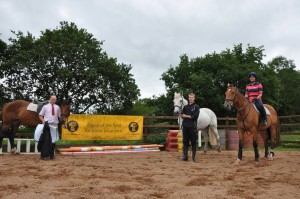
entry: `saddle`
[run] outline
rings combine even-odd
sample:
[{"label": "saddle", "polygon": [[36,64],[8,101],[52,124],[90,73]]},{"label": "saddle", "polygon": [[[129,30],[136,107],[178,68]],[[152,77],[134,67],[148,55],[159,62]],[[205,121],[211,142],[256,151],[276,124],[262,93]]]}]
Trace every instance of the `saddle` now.
[{"label": "saddle", "polygon": [[[253,102],[252,104],[257,113],[260,115],[260,113],[258,109],[257,108]],[[264,106],[265,112],[266,110],[266,115],[269,116],[270,115],[270,111]]]},{"label": "saddle", "polygon": [[44,105],[48,104],[48,101],[39,101],[35,99],[32,101],[33,102],[29,104],[27,108],[27,110],[39,113]]}]

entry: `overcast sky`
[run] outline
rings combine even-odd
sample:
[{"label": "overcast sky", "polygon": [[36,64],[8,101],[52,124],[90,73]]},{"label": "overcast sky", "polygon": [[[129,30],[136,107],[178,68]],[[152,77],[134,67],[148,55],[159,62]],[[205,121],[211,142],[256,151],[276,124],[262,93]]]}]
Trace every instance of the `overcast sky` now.
[{"label": "overcast sky", "polygon": [[185,53],[191,58],[202,56],[215,51],[218,53],[227,48],[232,49],[234,45],[242,43],[245,49],[248,44],[257,47],[264,45],[266,55],[264,64],[280,54],[288,59],[294,60],[298,70],[300,70],[300,0],[294,0],[0,0],[0,38],[8,43],[8,38],[13,36],[9,30],[13,30],[32,33],[35,37],[39,37],[41,31],[58,27],[60,21],[74,22],[79,28],[83,28],[94,35],[97,40],[104,41],[103,49],[112,57],[117,58],[119,63],[132,64],[132,73],[141,92],[141,98],[156,96],[165,93],[164,82],[160,80],[162,74],[171,66],[177,66],[179,62],[179,56]]}]

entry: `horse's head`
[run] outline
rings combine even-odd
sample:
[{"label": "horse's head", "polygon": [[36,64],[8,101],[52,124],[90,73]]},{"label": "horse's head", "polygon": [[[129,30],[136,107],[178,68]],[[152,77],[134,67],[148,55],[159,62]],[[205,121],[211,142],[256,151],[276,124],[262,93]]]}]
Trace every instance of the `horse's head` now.
[{"label": "horse's head", "polygon": [[234,101],[238,93],[238,89],[234,85],[228,84],[227,89],[225,93],[225,101],[223,107],[224,105],[224,107],[227,111],[231,111],[234,107]]},{"label": "horse's head", "polygon": [[61,111],[60,122],[61,124],[65,124],[65,121],[66,123],[68,117],[69,117],[71,109],[71,104],[72,100],[70,99],[68,100],[64,100],[60,102],[58,101],[56,104],[60,106]]},{"label": "horse's head", "polygon": [[185,100],[181,93],[179,93],[175,92],[174,95],[174,101],[173,99],[174,107],[174,112],[173,110],[174,115],[177,115],[182,113],[183,107],[187,104],[187,100]]}]

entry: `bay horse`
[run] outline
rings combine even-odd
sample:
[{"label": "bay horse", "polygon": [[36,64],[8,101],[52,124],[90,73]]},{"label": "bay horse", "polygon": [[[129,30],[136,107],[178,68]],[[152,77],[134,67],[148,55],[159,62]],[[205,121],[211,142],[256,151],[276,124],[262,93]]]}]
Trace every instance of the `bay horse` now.
[{"label": "bay horse", "polygon": [[[239,164],[242,159],[243,138],[245,132],[250,132],[253,136],[253,144],[255,156],[255,162],[258,163],[259,161],[258,145],[257,143],[258,137],[259,132],[264,140],[265,152],[265,158],[273,159],[274,153],[274,148],[280,141],[280,137],[278,129],[278,118],[277,113],[271,105],[265,104],[264,105],[270,113],[270,115],[267,114],[268,125],[264,126],[264,124],[259,122],[259,114],[255,107],[254,103],[249,102],[246,98],[242,95],[237,87],[229,84],[227,89],[225,93],[225,97],[224,108],[230,111],[234,106],[237,110],[237,114],[236,123],[238,131],[239,140],[238,159],[236,160],[236,164]],[[271,139],[271,150],[269,154],[268,150],[268,140]]]},{"label": "bay horse", "polygon": [[[204,150],[205,154],[207,152],[208,148],[208,138],[210,138],[211,145],[215,144],[216,142],[218,152],[221,152],[220,140],[219,135],[217,129],[217,118],[214,112],[211,110],[207,108],[200,108],[200,111],[199,116],[197,120],[197,130],[200,131],[201,129],[201,134],[203,135],[205,143]],[[183,97],[181,93],[174,92],[174,101],[173,99],[174,106],[174,115],[178,115],[182,113],[183,109],[184,106],[188,104],[188,101]],[[182,124],[182,120],[179,116],[178,118],[178,122],[181,128]]]},{"label": "bay horse", "polygon": [[[2,110],[2,133],[0,130],[0,154],[2,151],[2,146],[3,138],[8,136],[11,147],[11,153],[17,153],[17,151],[14,143],[14,139],[18,130],[20,125],[25,125],[31,127],[36,127],[37,125],[42,123],[40,119],[39,118],[39,113],[32,111],[27,110],[27,106],[31,103],[23,100],[16,100],[5,104]],[[56,104],[60,106],[61,109],[60,124],[65,124],[66,121],[70,113],[71,100],[64,100],[61,102],[56,102]]]}]

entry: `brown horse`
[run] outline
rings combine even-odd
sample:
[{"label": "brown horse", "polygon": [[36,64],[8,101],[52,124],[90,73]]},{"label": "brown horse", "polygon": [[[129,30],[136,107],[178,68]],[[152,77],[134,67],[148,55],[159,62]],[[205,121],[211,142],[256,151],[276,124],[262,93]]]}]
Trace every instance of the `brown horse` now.
[{"label": "brown horse", "polygon": [[[2,143],[4,136],[9,138],[9,139],[11,146],[11,151],[12,153],[16,153],[16,148],[14,143],[14,139],[17,132],[18,132],[19,126],[23,124],[24,125],[31,127],[36,127],[39,123],[40,125],[41,121],[37,112],[27,110],[27,106],[31,103],[26,101],[21,100],[18,100],[5,104],[2,110],[2,133],[0,130],[0,154],[2,150]],[[61,110],[60,123],[64,125],[70,113],[71,100],[65,100],[61,102],[63,103],[57,102],[56,104],[60,106]]]},{"label": "brown horse", "polygon": [[[271,160],[275,154],[273,150],[276,144],[280,143],[280,138],[278,128],[278,120],[277,113],[273,107],[269,105],[265,104],[263,105],[269,110],[270,114],[268,117],[268,125],[264,126],[263,124],[259,122],[259,115],[255,108],[253,103],[249,102],[240,92],[236,86],[229,85],[225,94],[226,98],[224,104],[224,109],[231,110],[234,106],[237,110],[237,116],[236,121],[238,132],[239,139],[239,143],[238,158],[236,162],[238,164],[242,159],[243,138],[246,131],[251,132],[253,136],[253,144],[255,155],[255,162],[259,163],[259,157],[257,141],[259,132],[261,134],[264,140],[265,150],[265,157]],[[268,139],[271,139],[271,149],[270,154],[268,151]]]}]

